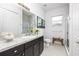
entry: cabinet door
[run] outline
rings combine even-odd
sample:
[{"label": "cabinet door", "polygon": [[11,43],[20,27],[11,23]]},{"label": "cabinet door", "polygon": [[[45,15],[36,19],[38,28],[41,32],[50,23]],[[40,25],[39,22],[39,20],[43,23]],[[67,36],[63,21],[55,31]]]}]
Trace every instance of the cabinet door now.
[{"label": "cabinet door", "polygon": [[0,53],[0,56],[15,56],[23,54],[24,49],[24,45],[20,45],[15,47],[5,51]]},{"label": "cabinet door", "polygon": [[42,47],[44,47],[43,40],[44,39],[41,39],[40,44],[39,48],[40,46],[40,54],[41,54],[44,48]]},{"label": "cabinet door", "polygon": [[25,51],[21,52],[15,56],[24,56],[24,52]]},{"label": "cabinet door", "polygon": [[40,51],[39,46],[39,41],[35,43],[37,44],[34,45],[34,56],[39,56],[39,49]]},{"label": "cabinet door", "polygon": [[33,56],[33,46],[31,46],[26,49],[25,50],[25,56]]},{"label": "cabinet door", "polygon": [[41,54],[44,48],[44,44],[43,37],[41,37],[39,38],[40,42],[40,46],[39,44],[40,50],[39,49],[40,53]]}]

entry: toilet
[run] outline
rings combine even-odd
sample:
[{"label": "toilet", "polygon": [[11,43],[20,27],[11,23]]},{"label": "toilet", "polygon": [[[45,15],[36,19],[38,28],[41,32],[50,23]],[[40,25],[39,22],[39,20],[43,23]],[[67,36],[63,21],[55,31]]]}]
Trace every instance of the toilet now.
[{"label": "toilet", "polygon": [[49,47],[52,43],[52,40],[50,39],[44,39],[44,45],[45,47]]}]

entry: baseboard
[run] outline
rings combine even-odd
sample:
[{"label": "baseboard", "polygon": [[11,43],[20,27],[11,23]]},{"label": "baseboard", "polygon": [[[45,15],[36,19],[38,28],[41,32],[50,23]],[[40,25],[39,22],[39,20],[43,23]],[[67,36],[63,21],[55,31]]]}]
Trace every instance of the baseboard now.
[{"label": "baseboard", "polygon": [[69,57],[69,52],[66,46],[64,46],[67,54]]}]

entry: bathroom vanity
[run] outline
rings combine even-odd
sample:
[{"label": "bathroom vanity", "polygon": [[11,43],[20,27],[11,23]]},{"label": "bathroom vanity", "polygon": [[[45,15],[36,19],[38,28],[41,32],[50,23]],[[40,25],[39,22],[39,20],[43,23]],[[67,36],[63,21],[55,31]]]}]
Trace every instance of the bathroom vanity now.
[{"label": "bathroom vanity", "polygon": [[10,41],[12,42],[2,43],[0,45],[0,56],[40,56],[44,48],[43,40],[43,36],[39,35],[37,35],[33,37],[29,36],[30,37],[26,36],[26,37],[17,38],[14,40],[12,41],[14,42]]},{"label": "bathroom vanity", "polygon": [[[0,12],[1,10],[0,15],[3,17],[0,17],[1,18],[0,21],[1,25],[0,26],[0,30],[1,34],[3,32],[8,32],[9,33],[10,32],[14,35],[15,35],[15,37],[21,35],[19,34],[24,33],[29,36],[24,36],[20,37],[22,36],[15,38],[14,38],[14,36],[10,36],[10,34],[6,35],[8,36],[4,35],[4,37],[6,40],[2,40],[0,36],[0,56],[37,56],[41,55],[42,52],[44,47],[43,44],[44,46],[43,41],[43,35],[38,35],[40,34],[36,35],[35,34],[37,33],[33,33],[32,35],[31,30],[37,28],[37,16],[29,11],[30,10],[26,10],[26,8],[24,8],[21,4],[21,6],[17,4],[7,4],[9,5],[5,4],[2,4],[0,7]],[[11,41],[7,39],[11,39],[13,37],[14,39]],[[5,41],[7,40],[10,41],[10,42]]]}]

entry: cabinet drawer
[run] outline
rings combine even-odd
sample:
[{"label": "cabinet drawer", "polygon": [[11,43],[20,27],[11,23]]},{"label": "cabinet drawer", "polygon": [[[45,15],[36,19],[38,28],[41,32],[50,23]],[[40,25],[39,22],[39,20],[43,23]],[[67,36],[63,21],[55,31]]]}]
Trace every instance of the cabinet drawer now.
[{"label": "cabinet drawer", "polygon": [[6,51],[0,53],[0,56],[15,56],[24,50],[24,45],[20,45],[18,46],[17,46],[13,48]]},{"label": "cabinet drawer", "polygon": [[25,43],[25,49],[31,47],[29,46],[33,46],[35,44],[37,44],[35,43],[39,40],[36,39],[35,40]]}]

